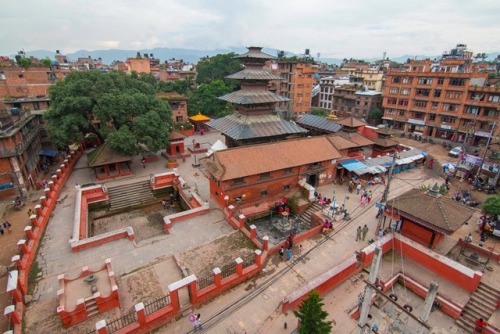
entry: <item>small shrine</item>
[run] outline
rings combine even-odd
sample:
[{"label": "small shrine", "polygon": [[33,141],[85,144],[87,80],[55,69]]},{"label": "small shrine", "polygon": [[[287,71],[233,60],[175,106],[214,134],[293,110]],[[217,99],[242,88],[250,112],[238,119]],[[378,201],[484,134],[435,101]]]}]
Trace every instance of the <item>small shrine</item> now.
[{"label": "small shrine", "polygon": [[94,170],[95,176],[97,181],[105,180],[132,175],[130,165],[133,157],[126,155],[122,155],[112,148],[108,143],[104,143],[92,151],[87,154],[88,166]]},{"label": "small shrine", "polygon": [[67,328],[85,320],[92,316],[120,306],[118,290],[114,273],[111,266],[111,260],[107,258],[103,266],[93,271],[87,267],[83,267],[79,275],[73,278],[68,277],[64,274],[58,275],[59,287],[57,293],[59,304],[57,311],[64,327]]},{"label": "small shrine", "polygon": [[200,113],[196,114],[198,115],[191,116],[189,117],[189,121],[194,125],[195,131],[195,132],[199,132],[202,136],[204,134],[203,133],[207,131],[207,127],[205,124],[210,121],[211,121],[211,118]]},{"label": "small shrine", "polygon": [[386,128],[379,128],[375,131],[379,137],[373,140],[374,143],[372,147],[372,157],[384,156],[388,154],[392,154],[398,150],[399,143],[392,139],[391,138],[394,131],[390,129]]}]

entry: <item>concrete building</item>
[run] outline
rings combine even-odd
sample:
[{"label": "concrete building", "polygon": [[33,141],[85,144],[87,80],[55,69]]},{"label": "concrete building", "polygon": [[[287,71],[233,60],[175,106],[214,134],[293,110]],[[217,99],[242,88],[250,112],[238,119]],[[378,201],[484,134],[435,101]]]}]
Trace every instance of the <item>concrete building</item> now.
[{"label": "concrete building", "polygon": [[[473,68],[470,59],[445,59],[437,64],[429,60],[421,61],[411,61],[407,66],[407,71],[389,71],[387,77],[383,100],[384,120],[390,127],[407,132],[420,134],[426,136],[463,142],[466,138],[476,143],[490,136],[493,122],[497,121],[500,114],[500,89],[493,86],[488,85],[488,74],[472,72]],[[498,127],[495,127],[494,136],[498,135]]]},{"label": "concrete building", "polygon": [[335,87],[333,95],[332,112],[339,117],[344,117],[351,115],[359,118],[368,119],[371,109],[375,107],[381,109],[382,109],[382,94],[379,92],[366,90],[358,85],[345,85],[341,86]]},{"label": "concrete building", "polygon": [[278,86],[277,94],[290,99],[290,102],[281,102],[277,105],[280,108],[288,111],[289,115],[296,115],[306,113],[311,110],[312,96],[313,89],[316,84],[316,80],[315,76],[318,72],[318,67],[313,61],[306,59],[302,60],[293,60],[279,59],[277,60],[278,68],[277,72],[281,77]]}]

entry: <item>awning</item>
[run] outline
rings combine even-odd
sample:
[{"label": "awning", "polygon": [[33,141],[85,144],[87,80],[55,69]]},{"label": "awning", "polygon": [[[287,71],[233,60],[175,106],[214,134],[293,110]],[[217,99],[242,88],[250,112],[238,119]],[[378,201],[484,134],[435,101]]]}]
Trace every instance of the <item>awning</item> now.
[{"label": "awning", "polygon": [[357,160],[347,160],[349,161],[345,161],[338,163],[342,166],[349,171],[353,171],[368,167],[366,165],[362,163]]},{"label": "awning", "polygon": [[421,126],[425,125],[425,121],[423,120],[412,119],[408,119],[408,123],[410,124],[417,125],[421,125]]},{"label": "awning", "polygon": [[51,157],[55,157],[57,155],[57,151],[53,150],[41,150],[39,153],[39,155],[47,156]]},{"label": "awning", "polygon": [[491,133],[489,132],[481,131],[477,131],[473,134],[476,136],[484,137],[487,138],[491,137]]}]

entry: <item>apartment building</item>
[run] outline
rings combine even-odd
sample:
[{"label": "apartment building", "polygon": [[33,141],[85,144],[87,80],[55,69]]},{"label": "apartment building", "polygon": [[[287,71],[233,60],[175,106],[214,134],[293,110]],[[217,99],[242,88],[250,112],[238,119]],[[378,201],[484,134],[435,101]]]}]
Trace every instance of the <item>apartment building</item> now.
[{"label": "apartment building", "polygon": [[[390,126],[405,132],[416,133],[426,136],[452,140],[462,143],[466,139],[476,143],[489,137],[494,122],[498,120],[500,112],[500,89],[487,84],[488,73],[472,72],[473,67],[470,59],[445,59],[437,65],[429,60],[409,63],[405,71],[388,71],[383,97],[384,120]],[[496,127],[494,135],[498,135],[498,127]]]},{"label": "apartment building", "polygon": [[43,113],[50,105],[48,90],[57,80],[63,79],[68,70],[56,66],[44,67],[32,60],[32,66],[25,68],[20,67],[13,63],[0,69],[0,198],[24,194],[35,185],[36,181],[43,173],[41,160],[49,161],[54,151],[45,149],[51,149],[50,140],[46,132],[43,128]]},{"label": "apartment building", "polygon": [[364,85],[354,84],[348,85],[338,86],[334,88],[332,107],[333,114],[342,117],[353,116],[359,118],[368,119],[371,109],[375,107],[382,109],[382,93],[365,89]]},{"label": "apartment building", "polygon": [[277,73],[282,77],[281,81],[275,85],[278,85],[277,94],[290,99],[290,102],[281,102],[278,106],[279,108],[288,111],[290,116],[307,113],[311,108],[313,89],[316,84],[316,80],[315,76],[318,72],[318,66],[311,60],[306,59],[297,61],[298,60],[293,60],[277,59],[278,68]]}]

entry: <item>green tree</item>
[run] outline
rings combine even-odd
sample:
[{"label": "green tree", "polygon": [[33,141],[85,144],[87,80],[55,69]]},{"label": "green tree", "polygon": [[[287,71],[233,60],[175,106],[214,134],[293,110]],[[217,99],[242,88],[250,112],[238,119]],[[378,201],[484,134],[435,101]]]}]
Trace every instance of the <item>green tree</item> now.
[{"label": "green tree", "polygon": [[29,67],[32,63],[30,58],[21,58],[19,62],[18,61],[19,66],[23,67],[25,69]]},{"label": "green tree", "polygon": [[239,60],[234,58],[237,54],[233,53],[229,53],[227,54],[219,54],[209,58],[205,58],[199,61],[196,68],[197,72],[196,82],[199,84],[208,83],[217,80],[223,80],[227,86],[231,87],[232,91],[238,84],[236,81],[227,79],[224,77],[237,72],[244,68],[243,67]]},{"label": "green tree", "polygon": [[311,108],[310,113],[310,114],[314,115],[321,116],[325,117],[329,115],[331,113],[327,110],[322,108]]},{"label": "green tree", "polygon": [[381,123],[382,123],[382,121],[383,113],[381,109],[375,106],[372,106],[369,113],[368,117],[368,121],[371,122],[372,125],[377,125]]},{"label": "green tree", "polygon": [[52,61],[47,57],[41,60],[41,62],[42,66],[46,67],[50,67],[52,63]]},{"label": "green tree", "polygon": [[324,304],[317,290],[313,290],[306,299],[303,300],[298,311],[294,311],[295,316],[300,319],[300,326],[298,332],[300,334],[330,334],[332,327],[332,322],[326,320],[328,313],[322,309]]},{"label": "green tree", "polygon": [[178,80],[170,82],[165,82],[161,81],[158,86],[158,91],[161,92],[175,92],[184,95],[186,95],[191,88],[193,82],[192,77],[187,76],[186,79],[182,80]]},{"label": "green tree", "polygon": [[198,114],[199,112],[210,117],[221,117],[232,113],[234,110],[228,102],[219,99],[217,98],[230,92],[233,90],[225,84],[222,80],[216,80],[209,83],[202,84],[196,89],[189,92],[188,97],[188,112],[190,116]]},{"label": "green tree", "polygon": [[106,141],[115,149],[121,153],[133,155],[143,151],[150,151],[154,152],[168,145],[172,114],[168,103],[155,98],[157,81],[149,76],[131,75],[116,71],[109,72],[87,71],[83,72],[71,72],[63,81],[59,81],[48,90],[51,101],[51,107],[44,115],[47,121],[47,129],[53,141],[59,149],[73,142],[80,142],[86,134],[93,133],[99,137],[101,141]]},{"label": "green tree", "polygon": [[497,215],[500,214],[500,195],[492,195],[494,196],[489,196],[485,201],[483,205],[483,211],[487,214],[493,215]]}]

